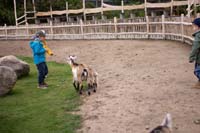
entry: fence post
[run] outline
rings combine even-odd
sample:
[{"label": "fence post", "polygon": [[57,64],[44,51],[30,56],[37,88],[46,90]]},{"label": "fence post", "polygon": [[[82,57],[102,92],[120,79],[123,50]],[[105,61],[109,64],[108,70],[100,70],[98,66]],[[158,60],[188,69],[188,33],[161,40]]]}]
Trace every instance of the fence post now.
[{"label": "fence post", "polygon": [[50,22],[50,29],[51,39],[53,39],[53,28],[52,19]]},{"label": "fence post", "polygon": [[104,20],[103,9],[103,0],[101,0],[101,19]]},{"label": "fence post", "polygon": [[5,33],[6,39],[6,41],[8,37],[7,36],[7,26],[8,25],[4,24]]},{"label": "fence post", "polygon": [[125,1],[121,0],[121,12],[123,15],[124,11],[124,2]]},{"label": "fence post", "polygon": [[114,17],[114,25],[115,33],[117,33],[117,19],[118,18]]},{"label": "fence post", "polygon": [[144,4],[145,12],[145,16],[149,16],[147,14],[147,0],[144,0]]},{"label": "fence post", "polygon": [[83,22],[81,18],[80,21],[80,27],[82,38],[83,39],[84,39],[84,35],[83,26]]},{"label": "fence post", "polygon": [[162,36],[164,40],[165,38],[165,17],[166,16],[162,15]]},{"label": "fence post", "polygon": [[184,24],[183,26],[184,18],[184,14],[181,14],[181,39],[183,43],[184,41]]},{"label": "fence post", "polygon": [[86,21],[86,17],[85,6],[85,0],[82,0],[83,6],[83,15],[84,21]]},{"label": "fence post", "polygon": [[200,13],[197,13],[196,17],[200,17]]},{"label": "fence post", "polygon": [[172,17],[173,13],[173,6],[174,0],[171,0],[171,5],[170,9],[171,7],[170,14]]},{"label": "fence post", "polygon": [[146,24],[147,30],[146,33],[148,39],[149,37],[149,18],[150,17],[146,16]]},{"label": "fence post", "polygon": [[27,40],[29,38],[29,34],[28,23],[26,23],[26,36],[28,36]]},{"label": "fence post", "polygon": [[68,2],[66,0],[66,21],[69,22],[68,9]]}]

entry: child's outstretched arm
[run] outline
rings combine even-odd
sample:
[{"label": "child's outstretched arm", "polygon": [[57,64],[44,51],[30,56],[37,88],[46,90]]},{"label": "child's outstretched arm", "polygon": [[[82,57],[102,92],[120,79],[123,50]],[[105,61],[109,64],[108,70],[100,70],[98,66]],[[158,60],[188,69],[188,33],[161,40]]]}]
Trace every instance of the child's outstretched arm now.
[{"label": "child's outstretched arm", "polygon": [[48,47],[46,41],[43,41],[43,46],[46,50],[46,53],[51,56],[53,55],[53,54],[52,50]]}]

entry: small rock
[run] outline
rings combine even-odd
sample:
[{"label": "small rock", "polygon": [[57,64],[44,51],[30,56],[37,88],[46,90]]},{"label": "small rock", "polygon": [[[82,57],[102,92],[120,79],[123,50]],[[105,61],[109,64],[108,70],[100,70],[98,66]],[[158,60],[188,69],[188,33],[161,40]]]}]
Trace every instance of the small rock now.
[{"label": "small rock", "polygon": [[194,120],[194,123],[198,125],[200,125],[200,119],[196,120]]},{"label": "small rock", "polygon": [[150,129],[149,126],[146,126],[145,129],[148,130]]}]

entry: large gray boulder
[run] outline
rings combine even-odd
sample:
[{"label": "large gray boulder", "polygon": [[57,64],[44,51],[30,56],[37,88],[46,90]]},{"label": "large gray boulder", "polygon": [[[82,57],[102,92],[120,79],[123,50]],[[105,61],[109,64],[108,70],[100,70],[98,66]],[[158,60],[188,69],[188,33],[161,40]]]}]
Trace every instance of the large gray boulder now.
[{"label": "large gray boulder", "polygon": [[16,74],[12,68],[5,66],[0,66],[0,96],[2,96],[10,92],[14,86],[17,80],[17,78]]},{"label": "large gray boulder", "polygon": [[28,75],[30,71],[30,67],[29,64],[23,61],[12,55],[8,55],[10,56],[5,56],[1,58],[0,59],[0,66],[7,66],[13,69],[15,72],[18,78],[22,77],[20,76]]}]

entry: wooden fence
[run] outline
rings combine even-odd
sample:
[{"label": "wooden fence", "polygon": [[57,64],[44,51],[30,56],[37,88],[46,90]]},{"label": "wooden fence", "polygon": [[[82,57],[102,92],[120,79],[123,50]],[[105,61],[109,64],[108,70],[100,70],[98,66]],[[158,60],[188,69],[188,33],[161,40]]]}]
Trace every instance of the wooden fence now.
[{"label": "wooden fence", "polygon": [[186,43],[191,44],[193,39],[192,34],[192,27],[191,18],[186,17],[182,14],[181,17],[164,17],[164,15],[160,17],[151,17],[128,19],[119,19],[115,18],[111,20],[105,20],[91,21],[83,22],[81,19],[79,23],[67,23],[69,24],[64,23],[54,24],[50,23],[49,25],[26,25],[15,27],[17,26],[8,26],[0,27],[0,40],[25,39],[30,39],[38,31],[42,29],[47,32],[47,39],[68,39],[72,40],[79,39],[133,39],[161,39],[174,40],[181,41]]}]

